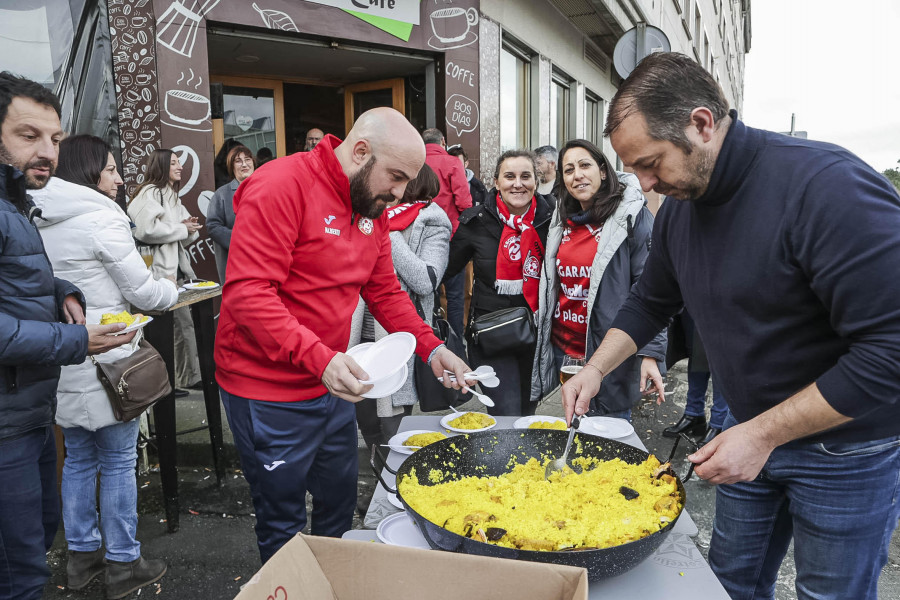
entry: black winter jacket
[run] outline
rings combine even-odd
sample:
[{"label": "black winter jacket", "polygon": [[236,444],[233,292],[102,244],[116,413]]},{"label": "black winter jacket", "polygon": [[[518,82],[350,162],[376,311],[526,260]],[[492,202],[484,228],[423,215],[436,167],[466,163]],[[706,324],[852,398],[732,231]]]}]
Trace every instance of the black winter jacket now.
[{"label": "black winter jacket", "polygon": [[[528,305],[522,294],[511,296],[499,295],[494,288],[496,277],[496,260],[502,232],[504,225],[500,218],[497,207],[497,189],[490,189],[484,203],[468,209],[460,215],[460,226],[451,241],[449,263],[443,279],[446,280],[463,270],[469,261],[473,261],[474,277],[474,287],[472,297],[472,310],[475,317],[502,309]],[[553,208],[550,198],[536,193],[537,203],[534,225],[542,242],[545,246]]]},{"label": "black winter jacket", "polygon": [[63,301],[67,295],[74,294],[84,306],[84,297],[76,286],[54,277],[38,231],[28,218],[34,206],[26,194],[24,175],[9,165],[0,165],[0,440],[15,438],[31,430],[52,424],[55,408],[60,366],[80,363],[87,357],[88,335],[85,326],[64,324]]}]

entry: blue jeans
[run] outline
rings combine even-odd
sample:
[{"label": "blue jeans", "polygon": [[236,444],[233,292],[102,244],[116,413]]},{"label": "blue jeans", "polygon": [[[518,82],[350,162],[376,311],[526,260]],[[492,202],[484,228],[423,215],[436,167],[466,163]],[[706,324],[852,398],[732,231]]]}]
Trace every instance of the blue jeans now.
[{"label": "blue jeans", "polygon": [[56,486],[56,446],[52,427],[45,426],[10,440],[0,440],[0,599],[39,600],[50,574],[45,554],[50,548],[59,525],[59,507]]},{"label": "blue jeans", "polygon": [[298,532],[304,529],[307,521],[306,492],[310,492],[313,502],[311,534],[338,538],[351,528],[357,497],[358,459],[357,450],[358,443],[354,404],[326,393],[310,400],[290,402],[273,402],[254,400],[232,395],[220,387],[221,397],[240,457],[243,473],[249,484],[257,518],[256,531],[261,559],[264,563]]},{"label": "blue jeans", "polygon": [[444,280],[443,284],[447,303],[447,319],[450,326],[462,340],[464,333],[464,304],[465,300],[464,293],[464,289],[466,274],[464,269],[462,272],[450,278]]},{"label": "blue jeans", "polygon": [[[605,411],[595,408],[596,404],[596,396],[591,402],[591,407],[585,416],[604,416],[614,418],[620,418],[625,419],[630,422],[632,421],[631,409],[619,411]],[[565,355],[563,350],[554,345],[551,345],[556,371],[561,372]]]},{"label": "blue jeans", "polygon": [[[63,501],[63,521],[69,550],[80,552],[94,552],[105,542],[107,560],[130,563],[140,557],[140,544],[135,538],[137,526],[137,490],[135,470],[137,458],[136,446],[139,427],[139,418],[128,422],[115,424],[93,431],[76,427],[63,429],[67,454],[64,464],[61,490]],[[100,474],[100,518],[97,512],[96,491],[98,470]]]},{"label": "blue jeans", "polygon": [[692,371],[688,370],[688,388],[684,415],[692,417],[705,416],[706,395],[709,379],[713,380],[713,404],[710,411],[709,428],[722,429],[729,409],[724,397],[721,393],[714,377],[708,371]]},{"label": "blue jeans", "polygon": [[[793,536],[797,574],[796,588],[798,599],[876,599],[879,575],[888,558],[888,549],[900,512],[900,435],[885,439],[854,443],[813,443],[796,440],[773,450],[760,475],[754,481],[717,486],[715,522],[709,555],[710,565],[729,595],[735,600],[773,598],[778,570]],[[725,424],[727,428],[737,423],[730,415]]]}]

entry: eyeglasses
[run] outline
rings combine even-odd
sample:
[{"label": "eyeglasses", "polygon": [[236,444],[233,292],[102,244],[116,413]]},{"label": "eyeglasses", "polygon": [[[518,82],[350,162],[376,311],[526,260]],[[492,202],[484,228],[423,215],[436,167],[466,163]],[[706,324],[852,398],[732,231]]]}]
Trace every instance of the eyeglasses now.
[{"label": "eyeglasses", "polygon": [[[698,450],[701,446],[686,434],[682,432],[676,437],[671,451],[665,462],[670,464],[676,452],[680,441],[683,440],[692,447],[694,452]],[[689,467],[686,474],[682,479],[682,482],[687,482],[693,474],[695,464],[689,461]]]},{"label": "eyeglasses", "polygon": [[233,163],[236,165],[243,165],[247,164],[252,165],[253,163],[253,159],[249,158],[239,158],[241,157],[233,159]]}]

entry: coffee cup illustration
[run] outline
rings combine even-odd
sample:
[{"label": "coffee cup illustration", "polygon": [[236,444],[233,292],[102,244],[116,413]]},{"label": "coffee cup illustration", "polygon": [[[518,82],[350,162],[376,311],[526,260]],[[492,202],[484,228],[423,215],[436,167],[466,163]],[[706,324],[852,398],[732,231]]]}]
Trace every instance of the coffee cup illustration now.
[{"label": "coffee cup illustration", "polygon": [[473,7],[466,9],[459,7],[451,7],[437,10],[431,13],[430,17],[431,25],[434,35],[441,43],[450,44],[464,40],[470,32],[470,28],[478,23],[479,18],[477,10]]}]

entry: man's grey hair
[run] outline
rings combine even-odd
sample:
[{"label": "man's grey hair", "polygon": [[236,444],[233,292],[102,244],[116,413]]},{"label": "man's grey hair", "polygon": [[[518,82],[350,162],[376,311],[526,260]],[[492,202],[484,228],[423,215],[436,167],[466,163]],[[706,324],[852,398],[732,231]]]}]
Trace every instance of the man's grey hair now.
[{"label": "man's grey hair", "polygon": [[425,129],[422,133],[422,138],[425,144],[442,144],[445,138],[443,134],[439,129],[434,128]]},{"label": "man's grey hair", "polygon": [[534,154],[539,157],[542,157],[549,162],[557,163],[558,157],[558,150],[554,146],[550,145],[545,145],[535,149]]}]

